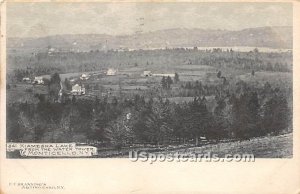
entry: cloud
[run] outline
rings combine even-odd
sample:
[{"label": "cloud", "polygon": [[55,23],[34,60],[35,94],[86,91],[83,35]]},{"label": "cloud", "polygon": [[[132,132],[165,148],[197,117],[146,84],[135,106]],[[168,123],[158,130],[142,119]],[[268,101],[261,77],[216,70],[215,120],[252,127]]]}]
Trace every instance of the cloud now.
[{"label": "cloud", "polygon": [[[292,25],[292,3],[8,3],[7,8],[7,32],[8,36],[18,37],[33,36],[40,36],[60,34],[110,34],[114,35],[121,34],[129,34],[139,30],[146,32],[171,28],[199,28],[222,29],[237,30],[252,27],[257,27],[269,25],[281,26],[286,25]],[[143,22],[137,19],[144,18]]]}]

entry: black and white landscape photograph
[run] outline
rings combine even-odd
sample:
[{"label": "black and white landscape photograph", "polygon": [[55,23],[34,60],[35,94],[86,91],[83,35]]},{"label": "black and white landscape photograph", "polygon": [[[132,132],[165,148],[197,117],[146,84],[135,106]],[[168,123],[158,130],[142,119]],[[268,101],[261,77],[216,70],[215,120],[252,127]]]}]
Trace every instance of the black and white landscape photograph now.
[{"label": "black and white landscape photograph", "polygon": [[[128,158],[130,151],[143,151],[149,153],[173,153],[177,152],[187,154],[213,153],[223,158],[226,154],[251,154],[258,158],[293,158],[293,3],[189,3],[185,2],[175,3],[98,3],[17,3],[9,2],[6,9],[6,128],[7,158],[76,157],[76,154],[60,153],[30,152],[19,151],[25,147],[40,150],[41,146],[60,146],[67,145],[78,146],[78,157],[95,158]],[[84,155],[83,149],[92,150],[89,155]]]}]

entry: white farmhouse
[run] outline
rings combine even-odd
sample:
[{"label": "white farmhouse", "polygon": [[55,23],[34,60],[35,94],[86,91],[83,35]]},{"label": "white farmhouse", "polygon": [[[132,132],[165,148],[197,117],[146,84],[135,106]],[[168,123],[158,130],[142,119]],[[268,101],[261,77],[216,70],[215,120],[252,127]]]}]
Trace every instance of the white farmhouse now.
[{"label": "white farmhouse", "polygon": [[144,71],[142,75],[144,77],[151,77],[152,75],[151,71]]},{"label": "white farmhouse", "polygon": [[127,113],[126,115],[126,119],[129,120],[131,119],[132,115],[131,113]]},{"label": "white farmhouse", "polygon": [[29,83],[31,82],[31,79],[27,77],[25,77],[21,80],[24,82]]},{"label": "white farmhouse", "polygon": [[106,75],[113,76],[111,75],[116,75],[117,71],[116,69],[111,68],[110,67],[107,71]]},{"label": "white farmhouse", "polygon": [[82,74],[80,78],[82,80],[88,80],[90,77],[90,75],[86,74]]},{"label": "white farmhouse", "polygon": [[44,82],[43,77],[35,77],[33,81],[33,83],[38,84],[44,84]]},{"label": "white farmhouse", "polygon": [[73,87],[72,85],[72,89],[71,93],[74,95],[84,95],[85,94],[85,90],[84,86],[81,86],[77,84],[76,83]]}]

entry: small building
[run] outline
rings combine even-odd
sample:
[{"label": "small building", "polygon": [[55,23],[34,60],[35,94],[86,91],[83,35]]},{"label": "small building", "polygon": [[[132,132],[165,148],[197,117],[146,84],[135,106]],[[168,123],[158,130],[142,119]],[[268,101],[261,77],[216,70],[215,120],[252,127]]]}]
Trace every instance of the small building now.
[{"label": "small building", "polygon": [[116,75],[117,71],[116,69],[110,68],[109,68],[106,73],[106,75],[107,75],[111,76]]},{"label": "small building", "polygon": [[74,95],[84,95],[85,94],[85,90],[84,86],[81,86],[77,84],[76,83],[73,87],[72,85],[72,89],[71,94]]},{"label": "small building", "polygon": [[86,74],[82,74],[80,78],[82,80],[88,80],[90,77],[90,75]]},{"label": "small building", "polygon": [[120,47],[115,50],[121,52],[129,51],[129,48],[122,46],[120,46]]},{"label": "small building", "polygon": [[43,77],[35,77],[33,81],[34,84],[44,84],[44,82]]},{"label": "small building", "polygon": [[31,83],[31,79],[27,77],[24,77],[22,80],[22,81],[27,83]]},{"label": "small building", "polygon": [[168,77],[168,76],[172,78],[176,77],[175,76],[175,73],[172,74],[168,73],[165,73],[161,74],[152,74],[153,76],[164,77]]},{"label": "small building", "polygon": [[142,76],[147,77],[151,77],[152,75],[151,71],[144,71],[142,75]]},{"label": "small building", "polygon": [[55,50],[55,48],[49,48],[48,51],[50,52],[54,52]]},{"label": "small building", "polygon": [[132,115],[131,113],[127,113],[126,115],[126,119],[129,120],[131,119]]},{"label": "small building", "polygon": [[55,52],[55,48],[49,48],[48,50],[48,54],[51,55]]}]

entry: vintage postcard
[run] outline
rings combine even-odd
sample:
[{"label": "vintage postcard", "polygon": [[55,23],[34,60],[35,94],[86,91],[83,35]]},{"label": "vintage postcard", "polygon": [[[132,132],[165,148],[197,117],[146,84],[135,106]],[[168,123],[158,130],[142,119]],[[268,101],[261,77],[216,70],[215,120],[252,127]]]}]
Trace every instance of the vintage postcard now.
[{"label": "vintage postcard", "polygon": [[238,2],[234,1],[226,2],[203,1],[199,2],[178,1],[158,2],[110,1],[103,2],[65,1],[3,1],[1,7],[1,194],[35,193],[239,193],[300,194],[299,133],[297,122],[299,83],[297,66],[299,62],[299,11],[300,3],[296,1]]}]

